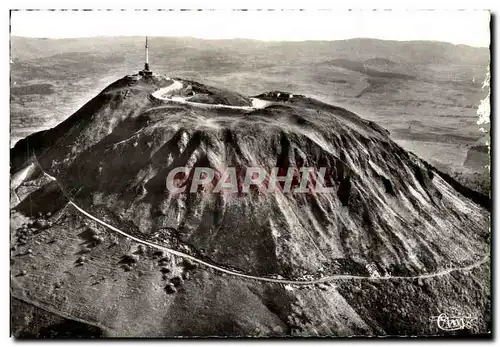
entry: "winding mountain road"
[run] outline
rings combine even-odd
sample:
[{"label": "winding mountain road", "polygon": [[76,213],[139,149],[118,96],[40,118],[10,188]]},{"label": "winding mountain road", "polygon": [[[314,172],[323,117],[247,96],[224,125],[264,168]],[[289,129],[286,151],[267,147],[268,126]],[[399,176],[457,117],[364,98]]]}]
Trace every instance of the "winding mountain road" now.
[{"label": "winding mountain road", "polygon": [[155,99],[164,100],[168,100],[170,99],[165,96],[167,95],[171,92],[182,89],[183,85],[181,82],[173,79],[170,79],[173,83],[163,88],[161,88],[157,90],[151,94]]},{"label": "winding mountain road", "polygon": [[177,80],[171,79],[173,83],[166,87],[157,90],[151,94],[152,97],[160,101],[170,102],[188,105],[200,108],[211,109],[224,109],[247,110],[251,110],[264,108],[272,104],[272,102],[255,98],[250,98],[252,105],[250,106],[238,106],[219,104],[209,104],[189,101],[185,97],[175,96],[168,96],[168,94],[174,91],[179,90],[183,88],[183,83]]},{"label": "winding mountain road", "polygon": [[378,281],[399,279],[404,280],[410,280],[431,278],[446,275],[456,271],[468,271],[480,266],[488,261],[490,257],[486,255],[481,259],[465,267],[448,268],[438,272],[413,276],[390,276],[372,277],[342,274],[326,276],[318,279],[308,280],[292,280],[255,276],[242,273],[224,268],[207,262],[192,256],[173,249],[156,244],[133,236],[111,225],[86,211],[73,201],[65,189],[56,178],[48,174],[39,163],[38,159],[34,156],[35,162],[40,168],[45,176],[56,183],[71,205],[82,214],[103,226],[132,240],[145,245],[161,250],[165,251],[173,255],[188,259],[194,262],[221,272],[230,275],[252,280],[293,285],[311,285],[330,282],[337,280],[376,280]]}]

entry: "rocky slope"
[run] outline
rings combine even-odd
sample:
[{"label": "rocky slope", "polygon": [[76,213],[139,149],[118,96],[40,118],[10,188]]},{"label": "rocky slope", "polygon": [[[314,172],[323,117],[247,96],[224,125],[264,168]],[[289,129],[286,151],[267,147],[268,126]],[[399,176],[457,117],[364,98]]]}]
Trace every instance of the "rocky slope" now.
[{"label": "rocky slope", "polygon": [[[19,201],[13,210],[13,294],[16,298],[99,327],[111,336],[234,335],[275,335],[444,334],[429,318],[455,306],[479,317],[474,328],[450,333],[488,333],[490,317],[489,265],[478,262],[489,254],[489,214],[485,198],[464,188],[390,140],[386,130],[342,108],[283,92],[264,93],[256,98],[271,101],[269,106],[259,109],[198,108],[188,104],[162,103],[149,95],[172,80],[157,76],[151,79],[124,78],[112,84],[64,122],[50,130],[34,134],[16,144],[11,153],[11,174],[24,178],[11,189]],[[167,191],[165,181],[170,171],[179,166],[209,167],[219,172],[230,166],[244,172],[247,167],[279,168],[326,167],[327,186],[333,189],[330,193],[283,193],[215,194],[207,189],[174,195]],[[264,283],[221,274],[204,266],[193,268],[180,258],[169,256],[163,267],[159,254],[88,220],[68,204],[58,185],[34,168],[33,153],[45,171],[53,176],[79,206],[136,238],[178,250],[214,265],[255,276],[301,281],[331,275],[355,275],[362,279],[332,280],[329,285],[309,286]],[[193,83],[193,90],[209,92],[211,103],[238,106],[250,106],[248,97]],[[31,226],[22,224],[35,221],[40,211],[45,222]],[[168,284],[176,275],[184,277],[183,285]],[[192,178],[192,173],[184,178],[187,185]],[[25,268],[37,269],[23,274]]]}]

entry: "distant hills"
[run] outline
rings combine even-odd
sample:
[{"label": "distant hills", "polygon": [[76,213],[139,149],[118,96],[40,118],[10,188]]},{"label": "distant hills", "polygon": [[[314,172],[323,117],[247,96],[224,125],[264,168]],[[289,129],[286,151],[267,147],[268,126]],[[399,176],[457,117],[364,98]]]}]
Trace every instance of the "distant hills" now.
[{"label": "distant hills", "polygon": [[[386,61],[412,63],[446,63],[469,64],[487,64],[489,60],[489,49],[434,41],[393,41],[363,38],[334,41],[322,41],[272,42],[244,39],[208,40],[185,37],[178,38],[164,37],[150,37],[150,49],[153,57],[166,58],[165,53],[174,50],[181,50],[188,59],[194,59],[200,53],[217,52],[223,50],[228,54],[237,54],[236,58],[243,59],[245,54],[268,59],[273,58],[279,58],[289,61],[321,61],[325,57],[343,57],[367,59],[375,59],[375,62]],[[140,36],[122,37],[102,37],[59,39],[30,38],[13,36],[11,40],[12,58],[21,60],[42,58],[57,55],[76,54],[80,53],[112,55],[118,53],[138,54],[142,56],[144,37]]]}]

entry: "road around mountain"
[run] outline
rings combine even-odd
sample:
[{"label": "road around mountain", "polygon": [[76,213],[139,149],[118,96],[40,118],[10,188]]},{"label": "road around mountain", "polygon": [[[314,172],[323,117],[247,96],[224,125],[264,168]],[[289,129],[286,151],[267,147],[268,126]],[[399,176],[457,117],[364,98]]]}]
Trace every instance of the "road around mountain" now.
[{"label": "road around mountain", "polygon": [[449,268],[435,273],[424,274],[415,276],[375,276],[371,277],[354,275],[347,275],[343,274],[327,276],[322,278],[311,280],[290,280],[248,275],[221,267],[207,262],[179,251],[150,242],[133,236],[115,227],[93,215],[82,208],[72,200],[67,191],[55,177],[48,174],[41,165],[35,155],[34,161],[41,170],[45,176],[56,183],[65,197],[68,199],[70,205],[82,214],[107,228],[141,244],[165,251],[173,255],[188,259],[199,264],[221,272],[230,275],[252,280],[293,285],[311,285],[330,282],[337,280],[383,280],[400,279],[413,280],[423,278],[431,278],[446,275],[456,271],[467,271],[478,267],[488,261],[489,255],[485,256],[478,261],[464,267]]},{"label": "road around mountain", "polygon": [[180,90],[184,87],[183,83],[177,80],[172,79],[173,83],[167,87],[161,88],[151,94],[154,99],[161,101],[178,103],[206,109],[228,109],[249,110],[260,109],[264,108],[268,106],[273,103],[267,101],[256,98],[250,98],[252,105],[250,106],[240,106],[217,104],[209,104],[198,102],[193,102],[186,99],[188,98],[177,96],[167,96],[171,93],[175,91]]}]

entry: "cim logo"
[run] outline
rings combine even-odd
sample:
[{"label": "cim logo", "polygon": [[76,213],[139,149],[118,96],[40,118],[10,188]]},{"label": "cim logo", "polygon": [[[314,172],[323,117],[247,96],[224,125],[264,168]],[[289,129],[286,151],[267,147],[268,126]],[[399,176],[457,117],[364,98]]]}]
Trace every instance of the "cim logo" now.
[{"label": "cim logo", "polygon": [[461,330],[466,329],[471,329],[475,327],[475,323],[478,318],[470,314],[465,314],[460,310],[456,308],[450,308],[446,312],[442,313],[437,316],[433,316],[429,319],[434,322],[435,322],[440,330],[449,331]]}]

